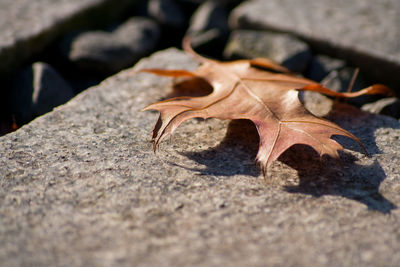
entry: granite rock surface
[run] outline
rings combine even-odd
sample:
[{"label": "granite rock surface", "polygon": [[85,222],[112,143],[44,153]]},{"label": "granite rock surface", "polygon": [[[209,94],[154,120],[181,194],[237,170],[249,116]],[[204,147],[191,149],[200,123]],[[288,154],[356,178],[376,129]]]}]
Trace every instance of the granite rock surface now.
[{"label": "granite rock surface", "polygon": [[[302,146],[296,146],[282,155],[269,171],[266,181],[254,163],[258,140],[254,127],[246,121],[192,120],[182,125],[171,140],[163,143],[157,154],[153,153],[150,141],[150,132],[157,117],[156,113],[139,111],[144,107],[171,94],[173,80],[146,74],[134,74],[130,69],[114,76],[78,95],[66,104],[35,120],[15,132],[0,138],[0,262],[5,266],[225,266],[338,266],[397,266],[400,261],[400,170],[398,166],[400,162],[400,123],[393,118],[365,113],[344,105],[334,109],[328,117],[361,138],[371,157],[366,157],[356,143],[341,137],[338,141],[347,148],[341,155],[342,163],[325,157],[320,160],[312,150]],[[182,52],[171,49],[155,54],[149,59],[141,61],[135,68],[196,68],[196,63]],[[307,107],[317,114],[331,102],[325,98],[304,97]]]}]

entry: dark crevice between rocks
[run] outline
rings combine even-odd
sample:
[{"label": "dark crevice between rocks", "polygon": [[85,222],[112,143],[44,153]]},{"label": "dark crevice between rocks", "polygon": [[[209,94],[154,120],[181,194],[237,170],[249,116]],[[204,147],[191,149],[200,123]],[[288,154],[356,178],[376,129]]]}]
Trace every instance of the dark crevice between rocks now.
[{"label": "dark crevice between rocks", "polygon": [[108,76],[91,73],[84,72],[76,68],[76,66],[61,54],[59,44],[63,40],[60,39],[47,49],[46,52],[39,54],[32,59],[30,64],[37,62],[44,62],[52,66],[71,86],[74,90],[74,93],[77,94],[92,86],[99,84],[103,80]]},{"label": "dark crevice between rocks", "polygon": [[10,132],[17,130],[18,126],[17,127],[15,116],[13,115],[11,110],[12,108],[10,101],[8,101],[10,98],[11,90],[8,89],[11,88],[12,81],[9,76],[7,77],[0,77],[0,84],[2,84],[1,92],[2,96],[0,99],[0,136],[1,136]]}]

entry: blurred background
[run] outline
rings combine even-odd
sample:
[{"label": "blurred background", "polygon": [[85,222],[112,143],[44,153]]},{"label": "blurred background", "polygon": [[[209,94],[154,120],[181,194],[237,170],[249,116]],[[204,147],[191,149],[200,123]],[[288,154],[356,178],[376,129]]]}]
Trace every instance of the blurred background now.
[{"label": "blurred background", "polygon": [[[351,88],[355,91],[375,83],[385,83],[398,93],[400,86],[400,0],[385,0],[378,3],[370,1],[342,1],[284,0],[255,1],[223,0],[206,1],[194,0],[0,0],[0,136],[17,129],[35,118],[66,102],[77,94],[122,70],[131,67],[139,60],[156,51],[171,47],[181,47],[182,37],[192,35],[192,46],[198,53],[222,60],[230,60],[242,58],[267,57],[306,77],[325,84],[332,89],[338,91],[347,90],[356,70],[360,70]],[[395,97],[381,99],[374,97],[364,96],[353,100],[349,103],[366,110],[400,119],[400,100]]]}]

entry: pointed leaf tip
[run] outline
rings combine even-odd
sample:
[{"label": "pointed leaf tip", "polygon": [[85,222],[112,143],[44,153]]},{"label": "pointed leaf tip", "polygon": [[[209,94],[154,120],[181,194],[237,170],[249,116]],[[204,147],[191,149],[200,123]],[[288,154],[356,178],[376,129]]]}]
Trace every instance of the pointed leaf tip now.
[{"label": "pointed leaf tip", "polygon": [[213,88],[213,92],[207,96],[195,97],[173,98],[147,106],[143,110],[158,110],[160,115],[153,130],[153,150],[156,151],[159,144],[167,136],[173,133],[180,124],[189,119],[197,117],[202,118],[237,119],[249,119],[255,123],[260,137],[260,144],[257,159],[264,177],[266,177],[268,168],[283,153],[292,146],[296,144],[302,144],[310,146],[321,155],[328,155],[339,158],[339,151],[344,148],[330,137],[334,135],[345,136],[352,139],[358,143],[368,156],[367,150],[358,138],[344,129],[329,121],[315,116],[306,110],[299,100],[297,91],[305,90],[318,92],[329,96],[350,98],[366,94],[394,94],[389,88],[380,84],[376,84],[356,92],[335,92],[313,81],[292,75],[284,68],[268,60],[257,59],[253,60],[241,60],[225,63],[205,58],[195,53],[190,45],[190,37],[186,37],[183,41],[183,48],[203,64],[196,71],[151,69],[145,69],[141,71],[163,76],[176,77],[195,77],[205,79]]}]

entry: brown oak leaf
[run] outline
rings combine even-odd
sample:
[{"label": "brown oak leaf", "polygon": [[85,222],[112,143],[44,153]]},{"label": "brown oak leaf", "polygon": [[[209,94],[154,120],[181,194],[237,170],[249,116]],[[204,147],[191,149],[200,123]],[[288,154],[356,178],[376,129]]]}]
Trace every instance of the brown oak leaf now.
[{"label": "brown oak leaf", "polygon": [[250,119],[255,125],[260,137],[257,159],[264,174],[271,163],[290,147],[296,144],[303,144],[311,146],[321,155],[326,154],[338,159],[338,151],[344,148],[330,137],[334,135],[340,135],[348,137],[356,141],[364,148],[359,139],[349,132],[328,120],[314,116],[299,102],[298,93],[306,90],[318,92],[329,96],[346,98],[369,94],[391,94],[390,90],[383,85],[376,84],[357,92],[340,93],[331,90],[316,82],[295,75],[285,68],[269,60],[261,58],[249,60],[239,60],[228,62],[221,62],[203,57],[195,53],[190,46],[190,41],[187,37],[183,42],[184,50],[196,58],[201,64],[195,71],[155,69],[142,69],[141,72],[147,72],[162,76],[196,78],[200,77],[209,83],[213,89],[211,94],[200,97],[176,97],[149,105],[143,110],[156,110],[160,112],[159,118],[154,128],[152,139],[155,151],[161,141],[167,136],[173,133],[181,123],[192,118],[216,118],[225,120],[240,119]]}]

